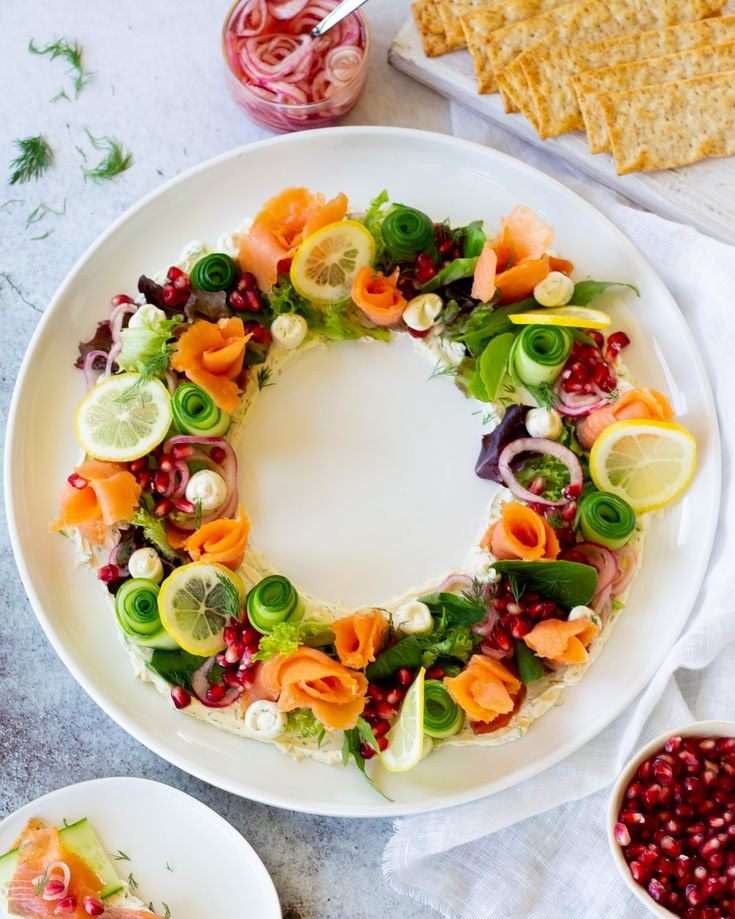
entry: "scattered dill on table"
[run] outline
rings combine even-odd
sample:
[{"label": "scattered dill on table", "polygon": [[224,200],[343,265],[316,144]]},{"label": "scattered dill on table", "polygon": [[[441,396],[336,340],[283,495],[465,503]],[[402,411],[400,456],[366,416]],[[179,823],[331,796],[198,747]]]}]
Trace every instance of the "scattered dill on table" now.
[{"label": "scattered dill on table", "polygon": [[105,151],[105,156],[92,168],[81,167],[85,179],[89,178],[94,181],[98,181],[111,179],[125,171],[132,165],[133,157],[131,152],[125,150],[121,143],[117,139],[107,136],[99,138],[93,136],[90,132],[86,130],[90,142],[95,149]]},{"label": "scattered dill on table", "polygon": [[44,136],[41,134],[24,138],[13,141],[20,153],[11,163],[12,172],[9,181],[10,185],[26,182],[40,178],[52,165],[54,157],[52,148]]},{"label": "scattered dill on table", "polygon": [[[60,38],[41,47],[37,47],[31,38],[27,50],[34,55],[49,55],[52,61],[58,58],[65,60],[70,66],[69,72],[74,74],[73,84],[76,98],[78,97],[83,87],[91,80],[93,73],[85,69],[83,62],[83,49],[77,40],[71,41],[65,38]],[[51,101],[55,102],[61,99],[70,99],[63,87]]]}]

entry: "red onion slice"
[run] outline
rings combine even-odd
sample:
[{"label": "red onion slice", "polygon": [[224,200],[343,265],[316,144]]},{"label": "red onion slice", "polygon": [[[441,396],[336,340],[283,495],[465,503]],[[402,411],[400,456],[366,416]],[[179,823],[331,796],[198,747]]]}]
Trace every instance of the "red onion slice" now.
[{"label": "red onion slice", "polygon": [[[200,518],[199,525],[224,517],[230,517],[237,511],[238,503],[237,478],[238,465],[235,451],[224,437],[209,437],[190,435],[176,435],[164,443],[163,452],[170,453],[174,446],[182,444],[195,445],[195,451],[188,461],[195,459],[206,462],[211,470],[221,475],[225,482],[227,489],[225,500],[219,507]],[[212,447],[216,446],[222,449],[225,455],[221,464],[214,461],[206,450],[196,449],[199,445]],[[176,524],[180,529],[191,531],[196,530],[196,515],[186,515]],[[172,485],[171,492],[175,491]]]},{"label": "red onion slice", "polygon": [[513,459],[523,453],[536,453],[553,457],[563,463],[569,471],[571,485],[583,485],[583,472],[578,457],[570,450],[557,442],[547,439],[526,437],[514,440],[503,448],[498,459],[498,468],[503,482],[517,498],[529,504],[538,504],[554,507],[562,506],[567,503],[565,499],[554,501],[535,494],[521,485],[510,466]]},{"label": "red onion slice", "polygon": [[303,11],[309,2],[309,0],[270,0],[268,7],[269,11],[276,19],[283,20],[291,20]]},{"label": "red onion slice", "polygon": [[234,687],[228,688],[224,696],[220,701],[215,703],[211,702],[206,699],[206,694],[210,686],[208,679],[209,674],[216,661],[216,654],[206,660],[204,664],[192,674],[192,690],[197,699],[204,705],[211,708],[225,708],[232,704],[239,698],[243,691],[243,687]]},{"label": "red onion slice", "polygon": [[438,592],[459,593],[463,591],[471,589],[472,585],[472,579],[469,575],[458,573],[452,573],[445,578],[440,584],[437,589]]},{"label": "red onion slice", "polygon": [[592,542],[581,542],[571,547],[560,554],[561,559],[590,565],[598,571],[598,583],[594,599],[611,586],[618,572],[618,563],[614,552],[606,547]]},{"label": "red onion slice", "polygon": [[611,586],[611,593],[613,597],[623,592],[629,585],[637,571],[638,565],[638,558],[635,552],[631,548],[626,546],[616,551],[618,567],[618,572]]},{"label": "red onion slice", "polygon": [[363,54],[359,48],[352,46],[334,47],[325,57],[324,65],[325,75],[334,82],[347,85],[352,80],[362,64]]}]

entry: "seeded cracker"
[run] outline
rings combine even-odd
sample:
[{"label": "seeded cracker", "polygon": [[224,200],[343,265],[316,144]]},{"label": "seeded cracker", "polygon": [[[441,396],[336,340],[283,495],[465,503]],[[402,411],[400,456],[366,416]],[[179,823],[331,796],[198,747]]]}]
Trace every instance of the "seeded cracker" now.
[{"label": "seeded cracker", "polygon": [[635,171],[646,171],[683,166],[705,158],[735,155],[735,70],[690,79],[610,93],[600,98],[617,171],[620,176]]},{"label": "seeded cracker", "polygon": [[464,33],[464,40],[472,56],[480,93],[495,92],[498,88],[493,68],[487,52],[487,46],[491,36],[497,30],[532,17],[567,3],[569,0],[507,0],[501,3],[490,3],[486,0],[482,8],[464,12],[460,17],[461,26]]},{"label": "seeded cracker", "polygon": [[477,11],[486,11],[490,12],[502,9],[503,0],[438,0],[438,9],[447,39],[448,44],[451,51],[459,50],[466,47],[467,43],[462,23],[462,17]]},{"label": "seeded cracker", "polygon": [[643,30],[703,19],[720,11],[727,0],[586,0],[571,17],[558,26],[537,45],[524,54],[519,62],[523,68],[536,117],[536,123],[542,140],[568,132],[583,129],[584,124],[572,82],[573,71],[568,49],[590,38],[609,38],[636,33]]},{"label": "seeded cracker", "polygon": [[438,9],[437,0],[419,0],[411,6],[413,14],[419,34],[421,38],[425,54],[429,57],[436,57],[448,52],[449,48],[446,36]]},{"label": "seeded cracker", "polygon": [[721,44],[707,45],[676,53],[601,69],[575,76],[573,82],[584,120],[590,151],[595,154],[609,150],[606,125],[602,110],[597,101],[601,94],[690,78],[735,69],[735,40]]}]

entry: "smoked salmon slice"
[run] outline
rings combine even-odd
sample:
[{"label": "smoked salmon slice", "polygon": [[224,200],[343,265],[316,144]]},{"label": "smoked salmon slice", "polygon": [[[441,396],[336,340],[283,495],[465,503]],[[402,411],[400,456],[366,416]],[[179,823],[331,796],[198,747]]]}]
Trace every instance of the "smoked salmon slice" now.
[{"label": "smoked salmon slice", "polygon": [[587,661],[588,657],[586,648],[599,631],[598,626],[590,619],[581,618],[572,620],[549,619],[538,623],[524,638],[525,644],[539,656],[556,664],[579,664]]},{"label": "smoked salmon slice", "polygon": [[620,421],[638,419],[648,420],[671,421],[673,417],[673,410],[669,401],[662,393],[651,389],[640,388],[630,390],[609,405],[598,409],[592,412],[578,423],[576,431],[579,442],[586,449],[590,449],[603,430],[615,423]]},{"label": "smoked salmon slice", "polygon": [[479,300],[483,303],[489,303],[495,293],[496,285],[495,279],[498,262],[498,257],[491,243],[486,241],[481,252],[475,267],[471,292],[472,297]]},{"label": "smoked salmon slice", "polygon": [[486,656],[477,654],[470,658],[468,665],[458,676],[444,679],[444,684],[451,697],[464,711],[471,721],[491,722],[500,715],[512,712],[514,708],[514,698],[521,688],[521,683],[514,674],[500,662]]},{"label": "smoked salmon slice", "polygon": [[553,241],[554,231],[552,227],[544,221],[532,210],[526,206],[518,205],[507,218],[500,219],[501,231],[495,244],[510,248],[517,262],[530,259],[534,260],[542,257]]},{"label": "smoked salmon slice", "polygon": [[340,660],[346,667],[356,670],[362,669],[375,659],[382,646],[388,627],[387,618],[378,608],[357,613],[333,622],[330,627],[335,636],[335,649]]},{"label": "smoked salmon slice", "polygon": [[109,527],[116,523],[131,520],[138,503],[142,489],[135,478],[123,465],[92,460],[82,464],[75,469],[76,474],[89,483],[81,489],[67,483],[59,494],[60,510],[58,518],[50,524],[50,529],[56,532],[67,527],[78,527],[81,533],[93,543],[104,543]]},{"label": "smoked salmon slice", "polygon": [[515,502],[505,502],[501,509],[501,519],[489,527],[480,544],[481,548],[489,548],[498,560],[518,559],[526,561],[545,560],[553,560],[557,558],[560,548],[556,533],[546,519],[528,507]]},{"label": "smoked salmon slice", "polygon": [[341,193],[327,201],[323,194],[313,194],[303,187],[291,187],[268,200],[256,217],[249,232],[240,239],[239,262],[242,269],[255,275],[260,290],[269,291],[277,279],[279,261],[291,258],[298,247],[306,238],[328,224],[342,220],[346,214],[348,202],[347,197]]}]

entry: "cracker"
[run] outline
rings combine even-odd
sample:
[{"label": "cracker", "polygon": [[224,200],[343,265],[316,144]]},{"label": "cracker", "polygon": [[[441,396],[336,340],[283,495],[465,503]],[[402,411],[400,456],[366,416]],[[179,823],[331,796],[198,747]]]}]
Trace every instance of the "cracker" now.
[{"label": "cracker", "polygon": [[[504,82],[499,79],[500,75],[515,58],[545,35],[567,16],[569,16],[578,3],[575,1],[553,6],[536,15],[514,21],[508,25],[492,32],[485,42],[485,51],[490,69],[496,76],[507,111],[516,111]],[[518,10],[527,9],[527,0],[507,0],[506,7],[516,4]]]},{"label": "cracker", "polygon": [[537,126],[542,140],[568,132],[583,129],[584,123],[572,82],[574,71],[567,49],[592,37],[612,38],[635,33],[643,29],[659,28],[678,23],[703,19],[720,11],[726,0],[592,0],[585,0],[570,18],[560,24],[538,44],[523,55],[519,61],[524,71],[530,96],[535,109]]},{"label": "cracker", "polygon": [[631,62],[584,73],[573,78],[573,82],[584,120],[591,153],[603,152],[609,149],[605,120],[601,108],[597,103],[598,96],[605,93],[685,79],[735,69],[735,40],[725,43],[702,46],[668,55]]},{"label": "cracker", "polygon": [[425,53],[427,57],[435,57],[446,53],[450,50],[439,12],[437,0],[417,0],[412,6],[412,11]]},{"label": "cracker", "polygon": [[453,51],[465,48],[467,43],[461,18],[476,11],[491,10],[500,6],[503,0],[439,0],[438,7],[449,47]]},{"label": "cracker", "polygon": [[646,171],[679,167],[712,156],[717,157],[735,155],[735,70],[689,79],[603,94],[600,98],[618,176],[641,170]]}]

